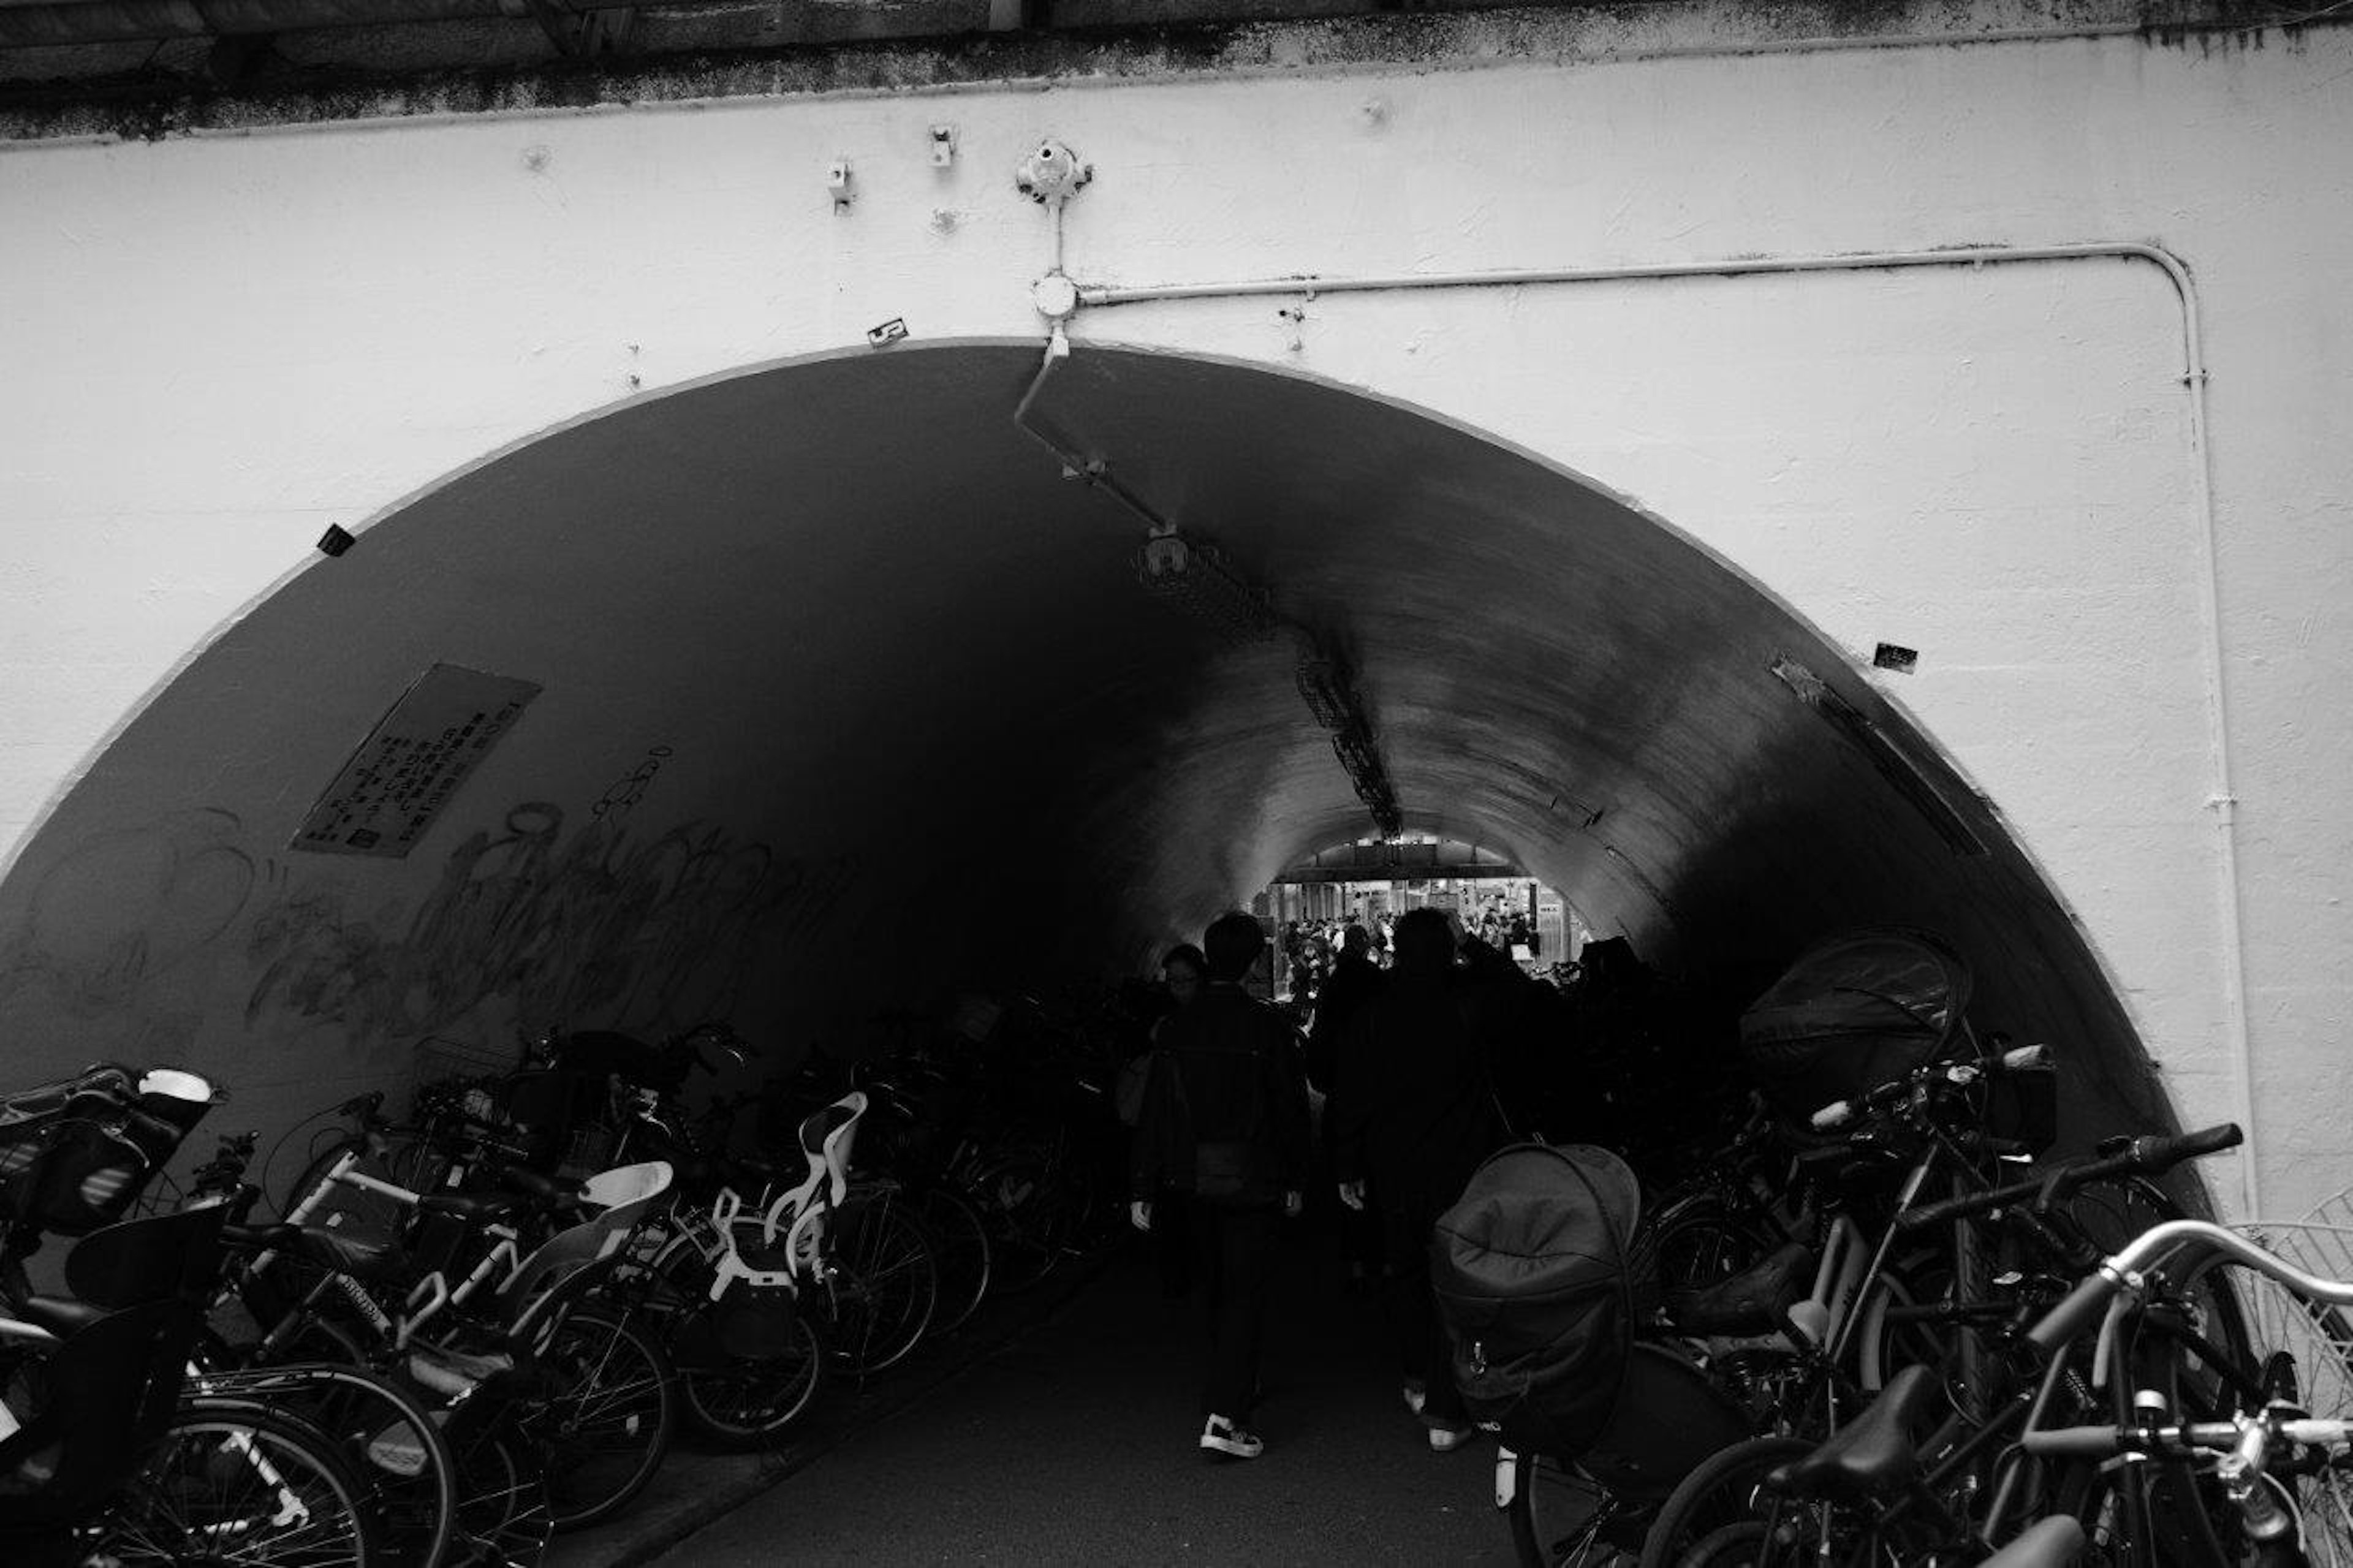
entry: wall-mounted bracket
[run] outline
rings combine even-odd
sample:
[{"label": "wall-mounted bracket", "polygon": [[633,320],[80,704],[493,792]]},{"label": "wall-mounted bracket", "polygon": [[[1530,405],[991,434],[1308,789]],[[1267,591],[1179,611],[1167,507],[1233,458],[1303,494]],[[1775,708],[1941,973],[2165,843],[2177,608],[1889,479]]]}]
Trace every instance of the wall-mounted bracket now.
[{"label": "wall-mounted bracket", "polygon": [[1093,169],[1081,162],[1073,151],[1055,138],[1045,138],[1037,142],[1018,166],[1016,173],[1017,188],[1026,196],[1050,207],[1060,208],[1092,180]]}]

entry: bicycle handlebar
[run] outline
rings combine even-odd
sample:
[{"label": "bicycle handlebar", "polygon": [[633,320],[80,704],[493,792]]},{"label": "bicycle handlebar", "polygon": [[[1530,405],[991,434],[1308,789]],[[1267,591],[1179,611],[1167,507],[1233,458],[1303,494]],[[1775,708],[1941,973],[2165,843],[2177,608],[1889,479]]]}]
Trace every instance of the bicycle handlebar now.
[{"label": "bicycle handlebar", "polygon": [[[2132,1427],[2086,1426],[2025,1432],[2021,1440],[2024,1451],[2033,1457],[2069,1459],[2104,1459],[2126,1453],[2139,1453],[2176,1447],[2226,1450],[2237,1447],[2246,1434],[2237,1422],[2217,1421],[2159,1427],[2152,1432]],[[2276,1437],[2293,1444],[2313,1447],[2336,1447],[2353,1439],[2353,1420],[2294,1417],[2276,1422]]]},{"label": "bicycle handlebar", "polygon": [[2065,1164],[2042,1176],[1920,1206],[1898,1216],[1894,1226],[1901,1232],[1909,1232],[2022,1203],[2044,1205],[2094,1181],[2124,1174],[2156,1175],[2188,1161],[2230,1149],[2243,1142],[2243,1131],[2234,1123],[2225,1123],[2175,1136],[2147,1135],[2132,1139],[2115,1153]]},{"label": "bicycle handlebar", "polygon": [[2233,1231],[2208,1221],[2184,1219],[2164,1222],[2143,1233],[2101,1266],[2026,1333],[2027,1340],[2047,1353],[2070,1341],[2131,1280],[2156,1261],[2179,1248],[2193,1247],[2222,1253],[2232,1261],[2273,1279],[2306,1299],[2335,1306],[2353,1306],[2353,1282],[2338,1281],[2306,1273]]},{"label": "bicycle handlebar", "polygon": [[1898,1079],[1875,1086],[1858,1099],[1833,1101],[1812,1113],[1809,1122],[1816,1131],[1833,1131],[1852,1122],[1857,1116],[1887,1108],[1921,1086],[1941,1083],[1964,1089],[1984,1079],[1998,1078],[2010,1073],[2042,1070],[2052,1065],[2050,1049],[2040,1044],[2009,1050],[1974,1061],[1940,1061],[1928,1063]]}]

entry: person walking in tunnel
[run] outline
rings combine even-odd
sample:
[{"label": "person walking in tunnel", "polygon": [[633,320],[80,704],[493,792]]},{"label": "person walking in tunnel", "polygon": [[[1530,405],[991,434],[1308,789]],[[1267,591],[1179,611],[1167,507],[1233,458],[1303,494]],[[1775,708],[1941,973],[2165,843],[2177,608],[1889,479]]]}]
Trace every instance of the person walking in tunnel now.
[{"label": "person walking in tunnel", "polygon": [[1449,1352],[1431,1292],[1427,1248],[1437,1218],[1455,1199],[1476,1165],[1510,1136],[1488,1070],[1478,994],[1488,983],[1481,970],[1456,971],[1457,928],[1443,912],[1428,907],[1406,912],[1395,925],[1396,959],[1379,992],[1356,1016],[1339,1049],[1327,1119],[1341,1202],[1351,1210],[1367,1209],[1377,1217],[1389,1274],[1386,1290],[1409,1408],[1423,1421],[1433,1450],[1450,1452],[1466,1443],[1473,1430],[1450,1370]]},{"label": "person walking in tunnel", "polygon": [[[1308,1037],[1306,1066],[1310,1086],[1326,1098],[1326,1152],[1329,1148],[1328,1100],[1333,1089],[1342,1041],[1380,987],[1385,976],[1370,959],[1371,936],[1363,925],[1351,923],[1342,935],[1338,958],[1316,1004]],[[1383,1246],[1377,1219],[1367,1210],[1342,1209],[1339,1221],[1340,1250],[1350,1292],[1362,1289],[1383,1267]]]},{"label": "person walking in tunnel", "polygon": [[1370,959],[1370,937],[1364,926],[1351,922],[1341,935],[1338,955],[1317,1001],[1309,1037],[1308,1070],[1312,1084],[1328,1093],[1332,1068],[1344,1033],[1378,988],[1383,975]]},{"label": "person walking in tunnel", "polygon": [[1265,937],[1256,919],[1237,910],[1212,922],[1203,937],[1208,980],[1198,1001],[1170,1015],[1160,1030],[1134,1151],[1132,1218],[1138,1229],[1150,1230],[1162,1193],[1174,1188],[1189,1202],[1196,1280],[1207,1292],[1210,1346],[1201,1400],[1200,1449],[1235,1458],[1255,1458],[1264,1446],[1250,1426],[1272,1278],[1280,1258],[1282,1221],[1299,1214],[1311,1153],[1306,1089],[1292,1028],[1275,1010],[1248,995],[1242,986],[1267,952]]},{"label": "person walking in tunnel", "polygon": [[[1169,1007],[1153,1024],[1145,1050],[1123,1068],[1120,1085],[1120,1118],[1138,1135],[1152,1066],[1161,1047],[1161,1037],[1170,1019],[1198,1001],[1207,983],[1207,958],[1193,943],[1179,943],[1162,959],[1162,979]],[[1175,1300],[1189,1294],[1192,1281],[1191,1194],[1172,1186],[1164,1186],[1152,1195],[1150,1233],[1164,1298]]]}]

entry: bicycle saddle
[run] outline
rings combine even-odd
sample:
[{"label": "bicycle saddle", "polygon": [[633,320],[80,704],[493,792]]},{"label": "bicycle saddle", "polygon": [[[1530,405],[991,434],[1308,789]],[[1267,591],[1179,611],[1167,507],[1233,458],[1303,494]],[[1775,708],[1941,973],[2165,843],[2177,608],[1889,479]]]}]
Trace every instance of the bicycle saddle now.
[{"label": "bicycle saddle", "polygon": [[1810,1251],[1803,1243],[1792,1242],[1745,1270],[1701,1289],[1671,1297],[1666,1305],[1669,1317],[1678,1331],[1694,1334],[1743,1335],[1770,1333],[1780,1328],[1787,1307],[1804,1297],[1815,1267]]},{"label": "bicycle saddle", "polygon": [[1910,1436],[1910,1428],[1939,1385],[1928,1368],[1915,1364],[1898,1373],[1867,1408],[1809,1455],[1777,1468],[1767,1479],[1767,1486],[1793,1496],[1861,1503],[1881,1500],[1906,1489],[1919,1475],[1918,1457]]},{"label": "bicycle saddle", "polygon": [[486,1194],[441,1193],[426,1195],[416,1205],[421,1214],[449,1215],[470,1222],[503,1219],[542,1205],[545,1202],[519,1193]]},{"label": "bicycle saddle", "polygon": [[362,1239],[333,1227],[304,1226],[299,1228],[298,1249],[311,1261],[361,1280],[386,1283],[404,1283],[413,1271],[407,1254],[394,1242]]},{"label": "bicycle saddle", "polygon": [[257,1254],[268,1253],[281,1254],[296,1252],[301,1248],[301,1227],[296,1225],[279,1222],[256,1225],[224,1225],[220,1239],[225,1249],[233,1252]]}]

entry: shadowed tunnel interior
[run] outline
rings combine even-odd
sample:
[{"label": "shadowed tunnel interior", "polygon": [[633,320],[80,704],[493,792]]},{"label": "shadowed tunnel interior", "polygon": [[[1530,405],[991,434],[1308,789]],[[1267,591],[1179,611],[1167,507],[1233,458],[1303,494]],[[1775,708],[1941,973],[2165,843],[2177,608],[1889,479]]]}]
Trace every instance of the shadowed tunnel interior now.
[{"label": "shadowed tunnel interior", "polygon": [[[1801,619],[1676,531],[1556,468],[1426,416],[1307,378],[1170,354],[1082,345],[1042,389],[1037,417],[1271,596],[1288,630],[1250,641],[1168,606],[1138,580],[1142,523],[1099,490],[1074,481],[1011,417],[1040,362],[1031,342],[910,346],[757,371],[639,400],[524,445],[411,500],[228,626],[108,747],[0,883],[0,1016],[26,1073],[108,1056],[186,1060],[235,1087],[237,1125],[269,1125],[327,1103],[344,1084],[400,1083],[419,1040],[504,1041],[519,1025],[602,1023],[650,1032],[719,1013],[791,1048],[961,984],[1011,987],[1131,971],[1303,853],[1372,827],[1296,681],[1302,637],[1345,658],[1407,826],[1495,845],[1651,961],[1752,995],[1809,940],[1841,926],[1899,920],[1947,932],[1977,968],[1978,1024],[2064,1047],[2071,1142],[2121,1120],[2169,1120],[2138,1044],[2081,936],[1985,802]],[[404,860],[290,850],[304,815],[403,689],[437,661],[535,682],[543,688]]]}]

